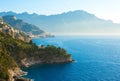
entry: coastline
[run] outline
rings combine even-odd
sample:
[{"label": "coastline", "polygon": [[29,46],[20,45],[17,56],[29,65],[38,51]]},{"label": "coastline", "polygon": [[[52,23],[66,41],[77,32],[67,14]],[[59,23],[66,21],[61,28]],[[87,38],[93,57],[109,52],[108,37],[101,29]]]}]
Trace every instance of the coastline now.
[{"label": "coastline", "polygon": [[[32,61],[26,62],[24,66],[25,67],[27,68],[34,65],[43,64],[56,64],[67,63],[71,63],[75,61],[75,60],[72,59],[72,60],[61,62],[53,62],[51,63],[47,62],[45,63],[44,61],[44,63],[40,61],[33,61],[35,62]],[[22,70],[20,70],[24,73],[21,73],[19,76],[15,76],[14,79],[16,81],[34,81],[34,79],[27,78],[25,77],[26,78],[22,77],[28,74],[28,73]]]},{"label": "coastline", "polygon": [[[0,78],[4,80],[15,81],[30,81],[32,80],[26,78],[22,78],[20,77],[24,75],[27,73],[23,71],[22,72],[21,67],[27,67],[37,64],[45,64],[62,63],[68,63],[73,62],[71,55],[67,53],[65,49],[51,45],[40,47],[39,47],[34,43],[32,41],[28,42],[23,41],[19,39],[15,39],[7,34],[2,32],[0,32],[1,40],[2,44],[1,45],[1,49],[0,53],[4,55],[0,58],[5,57],[1,60],[3,60],[3,62],[1,62],[2,66],[6,67],[4,71],[4,69],[1,70],[1,73],[3,70],[3,73],[1,77],[3,78]],[[9,63],[7,64],[5,66],[5,63]],[[5,52],[1,51],[4,50]]]},{"label": "coastline", "polygon": [[75,61],[76,60],[74,60],[70,58],[71,59],[66,59],[54,60],[48,61],[36,60],[33,58],[28,58],[30,59],[24,58],[26,59],[21,60],[22,65],[25,67],[29,67],[33,65],[42,64],[53,64],[66,63],[71,63]]}]

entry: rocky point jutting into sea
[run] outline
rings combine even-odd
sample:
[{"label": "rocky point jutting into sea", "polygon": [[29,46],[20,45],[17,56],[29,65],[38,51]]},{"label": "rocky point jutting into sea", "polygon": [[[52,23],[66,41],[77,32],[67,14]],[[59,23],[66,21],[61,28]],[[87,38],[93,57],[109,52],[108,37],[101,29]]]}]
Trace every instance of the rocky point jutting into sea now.
[{"label": "rocky point jutting into sea", "polygon": [[67,54],[67,53],[63,48],[52,46],[51,45],[39,47],[33,43],[30,37],[28,36],[23,32],[22,31],[20,32],[14,28],[8,24],[2,21],[2,19],[1,18],[0,25],[0,81],[30,81],[30,79],[22,78],[19,77],[26,74],[27,73],[23,71],[22,72],[21,67],[27,67],[35,64],[39,64],[50,63],[50,64],[55,63],[66,63],[71,62],[73,61],[70,54]]}]

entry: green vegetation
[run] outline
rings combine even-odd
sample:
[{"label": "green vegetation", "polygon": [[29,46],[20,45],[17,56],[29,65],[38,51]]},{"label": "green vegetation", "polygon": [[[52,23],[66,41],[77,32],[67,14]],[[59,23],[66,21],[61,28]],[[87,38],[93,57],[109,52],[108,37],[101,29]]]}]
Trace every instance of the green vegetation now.
[{"label": "green vegetation", "polygon": [[14,60],[10,55],[10,52],[8,51],[7,50],[3,42],[2,44],[2,41],[4,41],[4,37],[8,37],[8,36],[2,33],[0,33],[0,81],[3,79],[7,80],[6,81],[10,78],[9,77],[8,69],[15,69],[13,68],[18,67],[16,62]]},{"label": "green vegetation", "polygon": [[[33,43],[32,42],[28,43],[22,41],[17,39],[14,39],[6,35],[7,36],[2,39],[4,39],[3,41],[1,40],[5,47],[11,54],[16,60],[16,61],[20,62],[22,60],[20,59],[35,57],[35,58],[38,57],[36,58],[40,57],[42,59],[46,60],[50,60],[56,57],[64,57],[62,56],[66,57],[70,57],[70,54],[69,56],[63,48],[59,48],[58,46],[58,48],[54,46],[51,46],[49,45],[43,48],[41,47],[42,48],[38,48],[38,46],[37,46]],[[18,57],[20,58],[17,58]]]},{"label": "green vegetation", "polygon": [[[14,76],[18,76],[19,75],[14,75],[14,72],[16,68],[28,66],[30,66],[26,64],[28,64],[32,65],[30,64],[43,63],[57,63],[66,62],[70,62],[72,61],[71,56],[72,55],[67,54],[65,50],[62,48],[49,45],[47,46],[43,46],[43,45],[39,47],[33,43],[30,37],[25,33],[21,31],[19,31],[12,27],[8,24],[4,22],[3,23],[1,18],[0,21],[0,29],[1,27],[0,34],[0,81],[9,81],[10,78]],[[10,75],[12,71],[12,75],[10,77]],[[17,20],[20,22],[22,21]],[[26,27],[28,27],[27,25]]]},{"label": "green vegetation", "polygon": [[28,43],[21,40],[12,38],[9,34],[7,34],[0,32],[0,79],[5,79],[6,81],[9,77],[8,69],[14,69],[16,67],[23,66],[22,62],[20,61],[24,59],[25,59],[25,58],[29,60],[29,59],[34,58],[36,62],[37,61],[39,60],[43,62],[41,63],[57,63],[57,61],[60,62],[64,62],[60,60],[70,59],[68,60],[66,60],[66,62],[70,60],[71,60],[71,55],[67,54],[65,50],[62,48],[49,45],[45,47],[44,46],[40,47],[37,46],[31,41]]}]

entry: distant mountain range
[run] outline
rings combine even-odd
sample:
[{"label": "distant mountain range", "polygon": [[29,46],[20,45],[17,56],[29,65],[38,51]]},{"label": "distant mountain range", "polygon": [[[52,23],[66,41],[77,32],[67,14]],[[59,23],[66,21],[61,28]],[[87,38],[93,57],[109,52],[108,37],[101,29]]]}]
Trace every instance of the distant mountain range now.
[{"label": "distant mountain range", "polygon": [[39,15],[35,13],[32,14],[28,14],[27,12],[16,14],[18,13],[10,12],[2,12],[1,11],[0,16],[10,15],[14,15],[18,18],[24,20],[24,21],[35,25],[39,27],[44,30],[54,33],[63,33],[61,34],[68,33],[119,33],[120,29],[120,24],[113,23],[111,20],[107,20],[101,19],[97,17],[93,14],[91,14],[85,11],[79,10],[75,11],[72,11],[64,13],[53,15],[47,15],[49,16],[43,15]]},{"label": "distant mountain range", "polygon": [[34,35],[38,35],[43,34],[46,32],[42,30],[38,27],[34,25],[27,23],[20,19],[17,19],[16,16],[10,15],[6,15],[8,16],[4,16],[2,17],[4,22],[8,23],[9,24],[13,27],[17,29],[21,30],[27,33],[27,34]]}]

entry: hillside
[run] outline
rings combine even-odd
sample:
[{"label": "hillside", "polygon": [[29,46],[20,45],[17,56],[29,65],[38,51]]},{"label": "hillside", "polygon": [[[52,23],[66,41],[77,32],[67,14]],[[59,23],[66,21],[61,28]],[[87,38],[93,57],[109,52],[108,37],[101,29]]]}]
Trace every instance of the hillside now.
[{"label": "hillside", "polygon": [[42,30],[36,26],[31,24],[27,23],[20,19],[17,19],[15,16],[9,15],[8,16],[4,16],[2,17],[4,22],[5,22],[9,24],[15,28],[21,30],[25,32],[30,36],[36,35],[37,36],[41,36],[45,34],[45,31]]},{"label": "hillside", "polygon": [[30,42],[31,38],[24,32],[20,30],[14,28],[5,22],[4,22],[2,18],[0,18],[0,32],[2,32],[6,34],[8,34],[12,37],[16,39],[19,39],[26,42]]},{"label": "hillside", "polygon": [[40,15],[33,13],[35,14],[29,14],[26,12],[18,14],[17,14],[13,12],[1,12],[0,14],[1,16],[6,15],[14,15],[19,18],[24,20],[25,21],[33,24],[40,27],[45,30],[50,31],[48,32],[59,33],[63,33],[61,34],[68,33],[119,33],[120,29],[120,24],[113,23],[112,21],[108,20],[101,19],[97,17],[93,14],[91,14],[85,11],[81,10],[75,10],[77,11],[72,11],[64,13],[53,15],[47,15],[49,16],[44,15]]},{"label": "hillside", "polygon": [[16,39],[14,39],[10,36],[6,34],[0,32],[0,81],[5,81],[3,80],[7,81],[9,78],[9,81],[12,81],[13,77],[14,76],[18,77],[24,74],[24,73],[19,67],[19,66],[22,67],[27,67],[35,64],[39,64],[50,63],[50,64],[55,63],[61,63],[72,62],[71,55],[67,54],[65,50],[62,48],[57,48],[53,46],[48,46],[43,48],[39,48],[34,44],[30,43],[26,43],[20,40]]},{"label": "hillside", "polygon": [[[12,54],[8,51],[7,47],[10,47],[5,44],[6,42],[7,44],[10,43],[8,44],[12,43],[8,41],[12,39],[8,39],[11,38],[10,36],[5,34],[1,32],[0,33],[0,81],[13,81],[13,76],[19,76],[25,73],[20,69],[20,68],[17,63],[11,55]],[[11,47],[10,49],[12,49]]]},{"label": "hillside", "polygon": [[[15,78],[16,80],[17,81],[18,77],[26,73],[24,72],[19,68],[22,67],[26,67],[36,64],[51,63],[49,64],[54,63],[62,63],[71,62],[73,61],[70,54],[66,54],[68,53],[62,48],[58,47],[58,48],[54,46],[45,46],[39,47],[35,45],[32,41],[27,42],[24,40],[19,39],[19,37],[17,38],[14,37],[15,33],[13,31],[11,34],[11,29],[13,28],[8,26],[10,25],[2,21],[2,19],[0,19],[1,20],[0,23],[0,28],[2,28],[2,31],[0,31],[0,81],[14,81]],[[24,79],[26,80],[21,80],[24,81],[29,81],[29,79]],[[4,27],[5,29],[7,26],[7,28],[4,32]],[[17,35],[19,35],[22,33],[17,33]],[[16,30],[15,28],[14,30]]]}]

